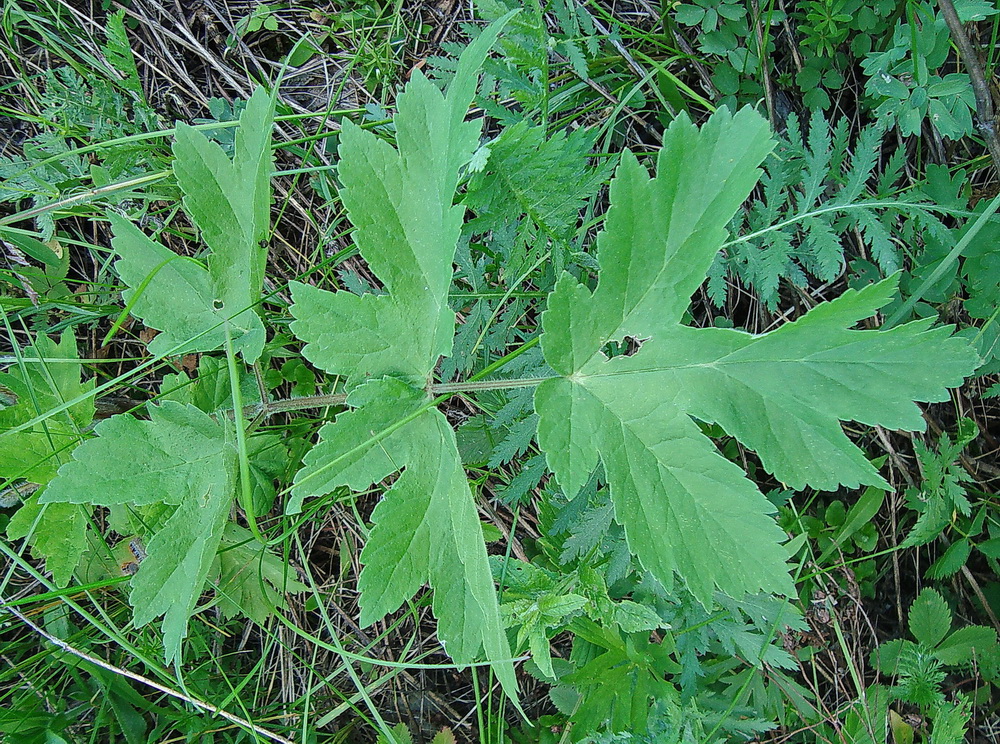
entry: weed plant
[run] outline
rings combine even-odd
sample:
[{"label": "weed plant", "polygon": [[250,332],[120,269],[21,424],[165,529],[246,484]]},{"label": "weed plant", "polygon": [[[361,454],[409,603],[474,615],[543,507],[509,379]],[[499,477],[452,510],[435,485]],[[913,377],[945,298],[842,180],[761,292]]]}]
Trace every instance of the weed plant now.
[{"label": "weed plant", "polygon": [[[0,25],[5,73],[1,126],[12,135],[0,158],[3,366],[0,376],[0,737],[12,742],[663,742],[770,741],[959,742],[995,727],[1000,583],[992,416],[1000,307],[993,175],[973,126],[975,100],[937,5],[816,0],[793,6],[709,0],[625,9],[597,2],[481,0],[469,9],[379,2],[313,8],[234,1],[181,19],[144,0],[85,13],[62,3],[9,1]],[[996,9],[968,0],[956,12],[982,40],[996,35]]]}]

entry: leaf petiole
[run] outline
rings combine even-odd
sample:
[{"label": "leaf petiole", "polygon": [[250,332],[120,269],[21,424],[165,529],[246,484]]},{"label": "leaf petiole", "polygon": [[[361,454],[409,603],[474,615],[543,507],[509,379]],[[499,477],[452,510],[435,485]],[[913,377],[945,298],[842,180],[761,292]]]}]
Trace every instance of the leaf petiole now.
[{"label": "leaf petiole", "polygon": [[261,533],[257,523],[257,516],[255,512],[250,476],[249,461],[246,439],[246,432],[247,426],[242,401],[242,395],[233,347],[230,326],[227,319],[225,326],[226,357],[228,365],[230,386],[234,407],[234,413],[240,473],[240,490],[238,494],[238,498],[243,509],[250,529],[256,539],[262,543],[266,544],[267,540]]},{"label": "leaf petiole", "polygon": [[[539,343],[537,336],[515,350],[495,361],[464,382],[432,384],[428,388],[428,393],[435,398],[435,404],[456,393],[520,388],[537,386],[549,378],[545,377],[496,380],[482,380]],[[252,416],[261,415],[266,418],[279,413],[301,410],[339,406],[345,405],[348,395],[343,393],[307,396],[271,401],[264,404],[262,411],[259,405],[243,407],[243,416]]]}]

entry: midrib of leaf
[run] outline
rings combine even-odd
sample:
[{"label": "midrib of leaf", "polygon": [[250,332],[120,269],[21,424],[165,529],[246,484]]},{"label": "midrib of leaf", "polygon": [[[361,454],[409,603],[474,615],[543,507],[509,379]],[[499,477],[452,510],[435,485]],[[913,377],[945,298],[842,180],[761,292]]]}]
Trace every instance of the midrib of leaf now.
[{"label": "midrib of leaf", "polygon": [[246,213],[245,206],[242,202],[242,195],[234,194],[231,188],[233,178],[240,170],[234,167],[232,162],[226,158],[220,162],[206,162],[205,166],[211,176],[211,180],[220,193],[228,197],[243,240],[250,242],[253,236],[253,216]]},{"label": "midrib of leaf", "polygon": [[[603,372],[588,372],[580,371],[566,377],[584,385],[588,379],[611,377],[618,378],[630,375],[656,374],[674,370],[699,369],[714,369],[736,380],[742,379],[729,370],[740,366],[751,367],[768,364],[793,364],[800,367],[805,366],[837,382],[837,378],[820,369],[828,365],[822,362],[812,360],[812,355],[805,357],[787,357],[761,358],[742,361],[738,360],[730,361],[722,360],[700,363],[668,364],[659,364],[655,367],[622,369]],[[839,366],[856,366],[860,368],[881,369],[888,367],[910,368],[913,363],[899,362],[875,362],[859,360],[839,360],[834,360]],[[525,378],[521,380],[503,380],[503,387],[522,387],[538,384],[548,378]],[[605,357],[597,363],[603,364],[612,361]],[[480,390],[479,386],[466,388],[470,390]]]},{"label": "midrib of leaf", "polygon": [[[369,188],[379,188],[385,202],[396,207],[387,215],[383,214],[384,222],[392,224],[394,233],[404,237],[398,247],[404,250],[409,261],[417,270],[423,281],[413,284],[407,282],[398,287],[390,286],[390,295],[413,294],[410,299],[427,300],[439,311],[441,307],[440,295],[433,271],[433,260],[425,260],[413,247],[423,243],[419,234],[413,239],[406,225],[401,218],[401,214],[405,212],[391,191],[386,187],[386,179],[367,184]],[[377,142],[373,147],[383,147],[391,153],[393,174],[400,182],[399,196],[405,203],[407,187],[414,187],[409,178],[410,174],[404,167],[405,159],[402,153],[389,147],[385,143]],[[374,172],[381,171],[381,164],[371,160],[367,151],[358,148],[353,158],[363,157],[370,169]],[[412,287],[418,291],[411,293],[406,290]],[[415,225],[414,229],[422,229],[424,225]]]},{"label": "midrib of leaf", "polygon": [[952,216],[963,217],[978,217],[979,215],[968,210],[951,208],[940,205],[928,204],[915,204],[911,202],[887,200],[880,200],[840,205],[830,205],[800,214],[756,231],[728,240],[721,245],[722,249],[754,240],[811,218],[823,215],[832,212],[847,212],[855,210],[867,211],[872,209],[889,208],[910,209],[918,207],[923,210],[936,211]]}]

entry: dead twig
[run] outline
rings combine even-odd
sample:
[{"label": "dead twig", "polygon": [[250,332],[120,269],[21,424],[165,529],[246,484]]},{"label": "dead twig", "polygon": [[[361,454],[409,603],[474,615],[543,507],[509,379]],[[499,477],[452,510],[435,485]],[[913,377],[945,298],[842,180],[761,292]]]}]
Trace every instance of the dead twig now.
[{"label": "dead twig", "polygon": [[961,58],[971,79],[977,109],[978,127],[983,134],[995,168],[1000,172],[1000,139],[997,134],[995,114],[991,92],[978,57],[968,37],[951,0],[938,0],[938,4],[948,26],[951,36],[957,47]]}]

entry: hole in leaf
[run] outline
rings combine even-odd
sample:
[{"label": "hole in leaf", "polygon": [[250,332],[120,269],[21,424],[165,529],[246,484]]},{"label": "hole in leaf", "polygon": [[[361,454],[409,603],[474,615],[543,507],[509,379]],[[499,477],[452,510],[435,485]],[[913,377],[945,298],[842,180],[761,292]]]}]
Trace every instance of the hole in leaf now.
[{"label": "hole in leaf", "polygon": [[12,390],[6,386],[0,385],[0,408],[11,407],[17,404],[19,399],[17,394]]},{"label": "hole in leaf", "polygon": [[611,340],[601,349],[601,353],[609,359],[620,356],[631,356],[637,353],[647,339],[641,339],[631,336],[625,336],[621,341]]},{"label": "hole in leaf", "polygon": [[221,300],[217,299],[213,301],[213,308],[218,311],[218,310],[222,310],[224,307],[224,302]]}]

